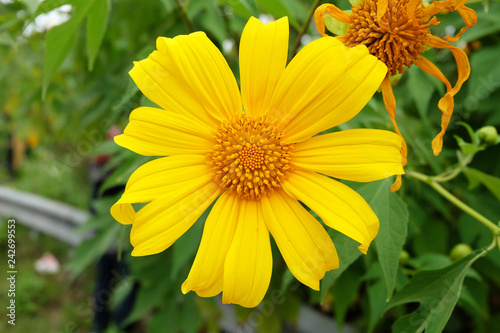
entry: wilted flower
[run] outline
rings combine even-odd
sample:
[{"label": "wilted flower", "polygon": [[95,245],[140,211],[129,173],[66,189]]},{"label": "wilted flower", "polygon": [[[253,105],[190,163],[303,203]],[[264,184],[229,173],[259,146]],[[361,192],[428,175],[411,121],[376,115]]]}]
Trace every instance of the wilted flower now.
[{"label": "wilted flower", "polygon": [[[452,45],[448,41],[456,42],[466,29],[474,25],[477,20],[477,15],[473,10],[465,6],[466,0],[433,1],[429,5],[421,0],[366,0],[353,5],[350,15],[331,4],[324,4],[317,8],[315,15],[315,22],[320,33],[325,37],[325,12],[335,19],[348,25],[344,35],[336,38],[348,46],[366,45],[370,53],[374,55],[388,67],[388,72],[381,85],[384,102],[396,132],[401,135],[395,120],[396,104],[390,81],[390,77],[404,72],[414,64],[445,83],[447,90],[445,95],[439,102],[438,107],[443,112],[441,130],[432,142],[434,155],[438,155],[442,149],[443,136],[449,123],[454,107],[454,96],[459,90],[470,74],[470,66],[466,53],[461,49]],[[456,61],[458,69],[458,79],[454,87],[436,66],[422,55],[426,46],[450,49]],[[455,37],[448,36],[443,39],[431,34],[429,26],[439,24],[435,15],[445,9],[452,11],[458,11],[466,25]],[[401,148],[405,166],[407,153],[405,142]],[[393,192],[401,186],[400,175],[392,188]]]}]

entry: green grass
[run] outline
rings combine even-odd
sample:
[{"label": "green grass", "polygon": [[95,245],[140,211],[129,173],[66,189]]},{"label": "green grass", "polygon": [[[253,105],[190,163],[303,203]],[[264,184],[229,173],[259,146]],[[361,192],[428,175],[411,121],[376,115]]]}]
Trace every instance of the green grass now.
[{"label": "green grass", "polygon": [[[46,252],[52,253],[61,263],[62,269],[69,259],[72,248],[68,245],[47,235],[33,233],[30,229],[22,225],[17,220],[16,227],[16,287],[16,324],[15,329],[7,323],[8,317],[5,316],[6,307],[9,301],[7,296],[8,282],[5,278],[0,279],[0,303],[3,310],[0,325],[0,332],[7,332],[11,331],[20,332],[90,332],[93,316],[91,295],[93,291],[95,271],[91,268],[74,280],[70,280],[67,272],[62,271],[53,275],[44,275],[37,272],[34,266],[35,261]],[[6,217],[3,217],[0,224],[0,246],[2,267],[6,267],[7,258]]]}]

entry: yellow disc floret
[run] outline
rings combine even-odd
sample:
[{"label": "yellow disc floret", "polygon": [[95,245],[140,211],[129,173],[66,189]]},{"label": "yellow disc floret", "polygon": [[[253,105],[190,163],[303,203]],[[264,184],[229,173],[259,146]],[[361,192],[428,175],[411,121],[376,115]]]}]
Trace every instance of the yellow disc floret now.
[{"label": "yellow disc floret", "polygon": [[249,199],[259,199],[269,191],[280,187],[282,182],[285,181],[292,166],[290,162],[293,148],[293,144],[282,141],[283,133],[278,130],[275,121],[269,120],[265,117],[248,117],[244,115],[230,122],[222,122],[215,135],[216,142],[212,150],[207,157],[207,161],[214,171],[214,177],[221,187],[230,191],[234,191],[239,197]]}]

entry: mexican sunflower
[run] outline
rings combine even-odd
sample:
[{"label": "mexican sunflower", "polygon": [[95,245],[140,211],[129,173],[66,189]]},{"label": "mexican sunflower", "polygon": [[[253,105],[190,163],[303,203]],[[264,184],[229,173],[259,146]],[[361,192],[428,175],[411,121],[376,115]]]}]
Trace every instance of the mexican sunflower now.
[{"label": "mexican sunflower", "polygon": [[[379,221],[367,203],[353,190],[330,177],[367,182],[403,173],[400,150],[402,139],[395,133],[381,130],[358,129],[313,136],[355,116],[374,94],[386,74],[387,68],[363,46],[348,48],[331,36],[309,43],[286,67],[289,29],[287,17],[265,25],[255,18],[249,20],[243,32],[240,45],[241,95],[234,76],[222,55],[202,31],[172,38],[157,38],[157,49],[146,59],[135,63],[130,75],[143,93],[161,108],[140,107],[131,112],[129,123],[122,134],[114,138],[116,143],[141,155],[164,156],[140,166],[130,177],[123,195],[111,208],[112,217],[124,224],[132,224],[130,237],[134,256],[152,255],[165,250],[187,231],[207,208],[216,201],[205,222],[201,243],[189,274],[182,286],[183,294],[193,290],[200,296],[210,297],[222,293],[223,303],[236,303],[246,307],[255,307],[263,298],[269,285],[272,269],[270,232],[288,266],[298,280],[316,290],[326,271],[337,268],[339,263],[335,247],[324,228],[298,200],[317,213],[326,224],[360,243],[359,250],[365,254],[379,227]],[[136,212],[132,203],[149,203]]]},{"label": "mexican sunflower", "polygon": [[[366,45],[370,53],[375,56],[388,67],[388,72],[381,85],[384,103],[396,132],[401,135],[395,120],[396,108],[396,102],[391,86],[390,77],[404,72],[414,64],[446,84],[447,92],[439,101],[438,106],[442,112],[441,125],[441,130],[433,140],[432,145],[433,153],[437,156],[442,150],[443,138],[454,109],[454,95],[460,90],[463,83],[468,79],[470,72],[470,66],[466,53],[461,49],[452,45],[448,41],[456,42],[463,33],[477,22],[477,15],[473,10],[465,6],[466,0],[433,1],[426,6],[422,0],[364,0],[353,6],[350,14],[339,9],[331,4],[323,4],[316,9],[314,16],[318,31],[325,37],[325,26],[324,17],[325,13],[349,26],[345,34],[336,38],[350,48],[359,45]],[[426,46],[450,50],[455,58],[458,69],[458,78],[454,87],[436,66],[422,55]],[[431,34],[429,27],[440,23],[434,15],[443,10],[458,11],[466,25],[456,36],[447,36],[443,39]],[[402,147],[403,165],[406,164],[407,149],[404,140]],[[398,190],[402,182],[399,175],[391,190]]]}]

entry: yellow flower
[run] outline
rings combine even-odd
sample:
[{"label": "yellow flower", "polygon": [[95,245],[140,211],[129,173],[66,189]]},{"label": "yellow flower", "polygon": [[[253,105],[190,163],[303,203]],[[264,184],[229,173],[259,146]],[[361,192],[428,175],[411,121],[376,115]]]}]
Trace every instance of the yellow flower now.
[{"label": "yellow flower", "polygon": [[[241,95],[236,81],[221,53],[202,32],[172,38],[157,38],[157,49],[146,59],[136,63],[130,74],[145,95],[163,109],[140,107],[131,113],[130,122],[122,135],[115,137],[116,143],[142,155],[163,156],[140,167],[131,175],[122,198],[110,209],[114,218],[124,224],[132,224],[131,237],[134,256],[151,255],[165,250],[187,231],[213,201],[217,200],[205,223],[201,243],[191,270],[182,287],[184,293],[194,290],[199,296],[210,297],[223,292],[223,301],[253,308],[263,299],[271,279],[272,261],[269,231],[273,237],[290,270],[298,280],[316,290],[326,271],[337,268],[339,264],[335,247],[324,228],[297,200],[302,202],[319,215],[326,224],[360,243],[359,249],[365,254],[379,227],[378,219],[365,201],[347,186],[326,176],[364,182],[403,173],[400,154],[401,138],[395,133],[379,130],[359,129],[314,136],[355,116],[377,90],[388,69],[362,46],[348,48],[331,36],[309,43],[286,67],[289,29],[287,17],[265,25],[251,17],[243,32],[240,47]],[[136,213],[131,203],[149,203]]]},{"label": "yellow flower", "polygon": [[[461,49],[452,45],[446,41],[457,42],[462,33],[477,22],[477,15],[473,10],[465,6],[466,0],[433,1],[426,7],[422,0],[366,0],[352,6],[351,14],[342,11],[332,4],[324,4],[317,8],[314,15],[317,29],[325,37],[325,27],[324,16],[325,12],[337,20],[349,25],[345,35],[336,38],[349,47],[360,45],[366,45],[370,53],[386,64],[388,68],[387,75],[381,85],[384,102],[396,132],[401,135],[395,120],[396,104],[389,78],[403,72],[414,64],[445,83],[447,90],[445,95],[439,102],[438,107],[443,113],[440,133],[433,139],[432,144],[434,155],[438,155],[442,149],[443,138],[454,109],[454,96],[468,78],[470,73],[470,66],[466,53]],[[458,69],[458,78],[454,87],[434,64],[421,55],[425,50],[425,46],[450,49],[456,61]],[[440,24],[434,15],[443,10],[458,11],[466,24],[455,37],[448,36],[443,39],[432,35],[428,26]],[[400,188],[402,176],[398,176],[396,183],[392,187],[393,192]],[[402,152],[404,161],[402,165],[406,165],[406,143],[403,141]]]}]

